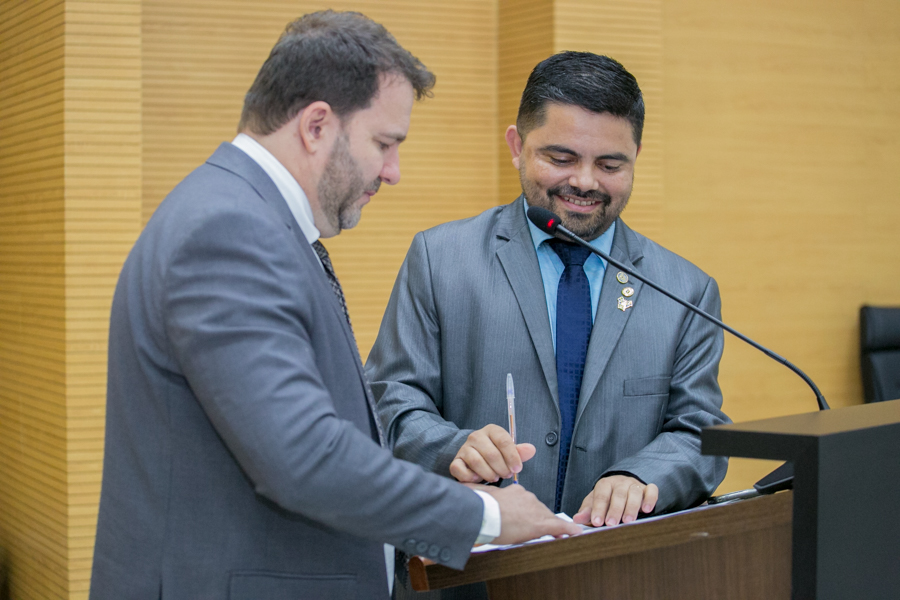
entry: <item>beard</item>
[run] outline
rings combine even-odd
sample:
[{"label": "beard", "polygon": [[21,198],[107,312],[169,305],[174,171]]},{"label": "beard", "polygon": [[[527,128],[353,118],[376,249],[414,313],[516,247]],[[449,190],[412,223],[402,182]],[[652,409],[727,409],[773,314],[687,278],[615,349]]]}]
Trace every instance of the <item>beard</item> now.
[{"label": "beard", "polygon": [[376,193],[381,183],[380,177],[367,184],[363,179],[362,173],[349,151],[349,138],[345,133],[336,141],[325,167],[317,188],[320,207],[328,222],[337,231],[354,228],[360,222],[362,207],[356,203],[365,192]]},{"label": "beard", "polygon": [[[614,198],[609,194],[598,190],[584,191],[566,184],[551,187],[545,192],[533,181],[526,177],[524,168],[520,168],[520,180],[523,191],[530,206],[537,206],[550,210],[559,216],[562,225],[580,237],[588,241],[594,240],[607,230],[618,217],[627,204],[630,194],[630,189],[622,196]],[[597,207],[589,213],[567,211],[556,196],[572,196],[599,203]]]}]

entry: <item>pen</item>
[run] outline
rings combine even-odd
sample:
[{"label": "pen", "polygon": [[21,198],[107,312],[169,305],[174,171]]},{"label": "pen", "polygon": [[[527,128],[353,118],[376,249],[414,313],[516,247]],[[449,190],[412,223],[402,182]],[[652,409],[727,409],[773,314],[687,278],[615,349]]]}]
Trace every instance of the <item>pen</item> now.
[{"label": "pen", "polygon": [[[515,410],[515,396],[512,375],[508,372],[506,381],[507,395],[507,403],[509,422],[509,431],[515,446],[516,443]],[[513,483],[518,484],[517,474],[513,472]]]}]

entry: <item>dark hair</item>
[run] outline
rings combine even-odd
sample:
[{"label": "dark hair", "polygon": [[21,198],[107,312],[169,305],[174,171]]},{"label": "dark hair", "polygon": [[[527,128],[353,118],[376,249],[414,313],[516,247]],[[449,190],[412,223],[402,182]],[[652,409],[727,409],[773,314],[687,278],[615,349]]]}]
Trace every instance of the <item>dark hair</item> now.
[{"label": "dark hair", "polygon": [[398,44],[396,40],[383,26],[356,12],[337,12],[326,10],[305,15],[288,25],[262,66],[246,97],[238,130],[246,128],[259,135],[267,135],[277,130],[315,100],[327,102],[340,119],[368,106],[378,90],[381,76],[395,74],[406,78],[416,91],[417,100],[429,95],[436,77],[414,56]]},{"label": "dark hair", "polygon": [[644,105],[642,95],[636,79],[618,62],[608,57],[586,52],[563,52],[552,56],[539,63],[530,74],[521,98],[517,120],[517,128],[520,136],[524,139],[528,132],[544,123],[546,103],[551,102],[578,106],[594,113],[606,113],[625,118],[631,123],[636,144],[640,146],[644,117]]}]

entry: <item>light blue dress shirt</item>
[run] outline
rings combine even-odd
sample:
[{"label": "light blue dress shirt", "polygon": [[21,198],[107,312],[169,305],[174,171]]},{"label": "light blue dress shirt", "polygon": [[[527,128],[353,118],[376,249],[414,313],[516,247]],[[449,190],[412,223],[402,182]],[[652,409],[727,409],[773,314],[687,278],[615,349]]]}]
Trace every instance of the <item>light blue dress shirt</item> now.
[{"label": "light blue dress shirt", "polygon": [[[537,255],[545,293],[546,302],[555,352],[556,348],[556,329],[557,291],[560,279],[565,267],[562,261],[547,242],[554,238],[538,228],[526,218]],[[595,254],[591,254],[584,264],[584,270],[590,285],[592,321],[595,318],[607,262]],[[616,223],[615,222],[600,236],[591,242],[594,246],[610,255],[615,232]],[[524,203],[524,209],[528,211],[527,199]]]}]

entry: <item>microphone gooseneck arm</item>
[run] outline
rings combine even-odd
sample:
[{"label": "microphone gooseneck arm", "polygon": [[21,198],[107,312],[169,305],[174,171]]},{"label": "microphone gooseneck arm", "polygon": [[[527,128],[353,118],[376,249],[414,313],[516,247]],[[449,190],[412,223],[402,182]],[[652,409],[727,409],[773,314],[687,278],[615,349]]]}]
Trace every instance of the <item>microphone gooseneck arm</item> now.
[{"label": "microphone gooseneck arm", "polygon": [[801,377],[814,392],[820,410],[828,410],[829,406],[817,386],[805,373],[792,363],[780,355],[756,342],[703,310],[673,294],[637,272],[616,260],[561,225],[559,217],[550,211],[540,207],[532,206],[527,211],[528,217],[538,228],[550,235],[557,236],[561,234],[575,243],[583,246],[607,261],[615,267],[661,293],[752,346],[788,368]]}]

